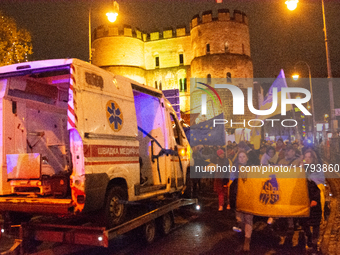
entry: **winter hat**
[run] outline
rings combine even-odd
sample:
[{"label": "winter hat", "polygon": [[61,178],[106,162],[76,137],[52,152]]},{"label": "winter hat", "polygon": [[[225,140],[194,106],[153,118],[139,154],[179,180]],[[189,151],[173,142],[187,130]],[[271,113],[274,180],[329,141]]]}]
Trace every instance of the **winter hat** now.
[{"label": "winter hat", "polygon": [[223,154],[224,152],[225,154],[224,150],[220,149],[218,150],[217,151],[217,155],[219,156]]}]

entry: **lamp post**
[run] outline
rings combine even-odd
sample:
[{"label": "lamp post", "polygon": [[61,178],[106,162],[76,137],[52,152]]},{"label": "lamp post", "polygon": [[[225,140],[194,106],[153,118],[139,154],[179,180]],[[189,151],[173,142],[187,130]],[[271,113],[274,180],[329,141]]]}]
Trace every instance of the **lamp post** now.
[{"label": "lamp post", "polygon": [[89,9],[89,26],[88,24],[89,30],[89,63],[92,63],[92,45],[91,30],[91,6]]},{"label": "lamp post", "polygon": [[331,66],[329,53],[328,42],[326,24],[325,15],[324,4],[324,0],[322,0],[322,4],[323,20],[324,27],[325,45],[327,61],[328,82],[329,87],[330,101],[330,105],[331,125],[331,131],[334,136],[337,137],[337,133],[335,129],[336,119],[335,117],[334,106],[333,87],[332,76]]},{"label": "lamp post", "polygon": [[[332,80],[332,75],[330,59],[328,46],[328,42],[326,24],[325,14],[324,5],[324,0],[321,0],[322,2],[323,26],[324,24],[323,31],[324,29],[325,44],[327,63],[328,82],[329,90],[330,107],[331,125],[331,131],[334,137],[338,137],[336,130],[336,121],[334,109],[333,85]],[[289,10],[294,10],[296,7],[298,0],[288,0],[284,3],[286,3]]]},{"label": "lamp post", "polygon": [[[117,18],[119,9],[119,4],[115,1],[113,1],[113,7],[111,12],[107,13],[106,14],[106,15],[111,23],[115,22]],[[89,25],[88,23],[89,31],[89,63],[93,62],[92,61],[92,46],[91,29],[91,13],[92,11],[90,6],[89,11]]]},{"label": "lamp post", "polygon": [[[312,86],[311,71],[310,66],[306,63],[308,62],[303,61],[299,61],[294,65],[294,69],[296,69],[296,65],[300,63],[304,63],[307,66],[309,74],[309,82],[311,97],[311,101],[312,119],[312,126],[313,142],[315,141],[315,117],[314,106],[313,93]],[[294,80],[296,80],[300,77],[299,76],[298,74],[294,74],[293,77]]]}]

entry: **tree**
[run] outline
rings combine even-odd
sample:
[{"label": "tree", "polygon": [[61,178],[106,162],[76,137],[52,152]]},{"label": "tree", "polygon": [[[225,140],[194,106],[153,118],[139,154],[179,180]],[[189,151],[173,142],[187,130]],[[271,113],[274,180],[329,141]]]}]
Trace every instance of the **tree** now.
[{"label": "tree", "polygon": [[0,11],[0,66],[8,65],[17,63],[22,62],[28,61],[28,55],[30,55],[34,52],[32,50],[31,35],[26,29],[18,28],[16,23],[14,19],[6,16]]}]

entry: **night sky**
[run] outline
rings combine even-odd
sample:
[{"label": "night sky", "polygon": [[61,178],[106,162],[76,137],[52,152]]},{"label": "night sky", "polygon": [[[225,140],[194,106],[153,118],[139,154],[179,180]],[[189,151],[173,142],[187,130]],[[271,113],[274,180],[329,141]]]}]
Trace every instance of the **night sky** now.
[{"label": "night sky", "polygon": [[[231,13],[236,9],[245,12],[249,19],[251,53],[254,69],[254,77],[262,78],[269,77],[276,77],[283,67],[287,77],[291,75],[294,70],[294,64],[299,61],[305,61],[310,65],[312,77],[327,78],[327,70],[323,28],[321,0],[300,0],[296,11],[289,11],[286,7],[285,0],[252,0],[230,1],[224,0],[220,5],[213,0],[118,0],[120,10],[117,23],[130,25],[138,28],[145,32],[160,31],[164,28],[177,26],[185,24],[188,30],[191,18],[195,15],[207,10],[213,10],[213,15],[217,16],[217,10],[224,8],[229,9]],[[100,0],[96,1],[84,0],[55,1],[49,0],[11,0],[1,0],[0,8],[6,15],[14,18],[19,26],[27,29],[31,33],[34,53],[30,60],[34,60],[58,58],[77,58],[88,61],[88,13],[91,6],[92,12],[92,29],[103,24],[108,24],[105,14],[112,4],[112,0]],[[334,0],[325,0],[325,10],[330,54],[333,77],[340,77],[340,1]],[[304,64],[296,66],[303,77],[308,77],[308,69]],[[323,88],[316,88],[314,92],[325,92]],[[337,98],[335,95],[335,108],[340,107],[337,102]],[[335,88],[336,95],[340,95],[340,91]]]}]

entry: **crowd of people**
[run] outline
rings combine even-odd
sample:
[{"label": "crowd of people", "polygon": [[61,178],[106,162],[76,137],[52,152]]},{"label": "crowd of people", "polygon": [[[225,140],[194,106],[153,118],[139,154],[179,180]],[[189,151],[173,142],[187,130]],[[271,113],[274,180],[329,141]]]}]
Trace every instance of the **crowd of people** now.
[{"label": "crowd of people", "polygon": [[[303,142],[285,142],[280,137],[276,142],[270,141],[263,141],[259,149],[255,150],[252,144],[246,141],[242,141],[238,143],[229,141],[226,146],[196,146],[193,151],[193,156],[195,163],[204,161],[208,161],[212,163],[227,166],[232,165],[239,169],[240,166],[265,165],[272,164],[299,166],[306,164],[318,164],[322,163],[320,158],[312,146],[305,145]],[[299,224],[304,231],[306,239],[306,249],[316,252],[318,243],[320,223],[324,220],[323,216],[325,184],[325,178],[322,172],[312,172],[308,170],[306,174],[308,190],[310,202],[310,216],[306,218],[301,218],[297,220],[293,218],[286,218],[288,229],[285,234],[285,243],[289,245],[292,241],[294,230],[294,225]],[[236,209],[238,174],[239,171],[223,173],[219,172],[215,174],[214,185],[214,190],[218,196],[218,211],[233,209],[236,213],[237,226],[232,227],[234,231],[244,233],[244,238],[243,251],[250,251],[250,244],[253,227],[253,215],[239,211]],[[268,218],[267,223],[270,224],[279,219]]]}]

